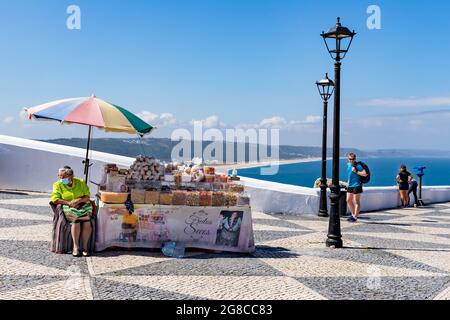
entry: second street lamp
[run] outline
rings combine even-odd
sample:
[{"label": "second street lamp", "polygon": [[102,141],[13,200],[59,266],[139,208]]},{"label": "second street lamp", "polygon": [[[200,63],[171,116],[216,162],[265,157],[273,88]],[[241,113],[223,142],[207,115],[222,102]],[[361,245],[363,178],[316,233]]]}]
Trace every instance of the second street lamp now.
[{"label": "second street lamp", "polygon": [[341,61],[347,53],[354,37],[356,33],[351,31],[347,28],[342,26],[338,16],[336,25],[327,32],[322,32],[322,37],[330,55],[335,61],[335,77],[334,81],[335,85],[334,102],[333,129],[333,152],[332,175],[332,182],[330,200],[330,211],[329,228],[326,243],[328,247],[342,248],[343,244],[342,239],[340,224],[339,203],[340,197],[339,170],[340,152],[340,81]]},{"label": "second street lamp", "polygon": [[327,72],[325,78],[321,80],[316,82],[317,87],[320,95],[324,102],[323,107],[323,126],[322,149],[322,165],[321,170],[320,201],[319,214],[317,214],[321,217],[328,217],[327,200],[327,183],[326,172],[327,150],[327,112],[328,100],[332,95],[334,91],[334,82],[328,78],[328,74]]}]

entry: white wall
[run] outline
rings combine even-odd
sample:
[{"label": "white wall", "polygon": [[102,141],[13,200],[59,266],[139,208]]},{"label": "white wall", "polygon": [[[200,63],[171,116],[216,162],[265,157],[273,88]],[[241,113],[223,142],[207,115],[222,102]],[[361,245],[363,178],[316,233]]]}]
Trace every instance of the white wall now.
[{"label": "white wall", "polygon": [[[320,189],[315,189],[288,185],[247,178],[242,178],[247,190],[251,197],[251,205],[254,210],[270,213],[285,213],[295,215],[311,214],[316,215],[319,209]],[[398,188],[394,187],[365,187],[361,199],[361,211],[371,211],[396,208],[400,205],[400,201]],[[427,204],[450,201],[450,186],[433,186],[429,187],[423,187],[422,200]],[[413,197],[411,193],[411,201],[413,201]]]},{"label": "white wall", "polygon": [[[64,146],[42,142],[0,135],[0,189],[47,192],[52,191],[52,184],[57,180],[58,168],[68,165],[74,169],[76,176],[84,179],[84,166],[81,161],[85,159],[85,149]],[[92,151],[90,157],[92,165],[90,169],[89,180],[100,182],[101,176],[102,166],[107,163],[115,163],[122,167],[129,167],[134,159],[105,153]],[[97,188],[94,184],[89,184],[91,192],[95,192]]]},{"label": "white wall", "polygon": [[242,177],[241,179],[244,184],[247,191],[250,195],[252,209],[258,211],[269,213],[286,213],[299,215],[306,214],[310,214],[318,212],[319,206],[319,194],[317,189],[295,186],[284,184]]},{"label": "white wall", "polygon": [[[369,187],[365,188],[361,199],[362,203],[362,211],[371,211],[383,209],[395,208],[401,204],[398,189],[397,187]],[[450,201],[450,186],[424,186],[422,189],[422,199],[425,204],[444,202]],[[413,203],[414,199],[413,194],[410,195],[411,203]]]},{"label": "white wall", "polygon": [[[76,148],[0,135],[0,189],[48,192],[52,190],[52,185],[57,179],[57,169],[67,164],[75,170],[76,176],[83,177],[84,166],[81,161],[85,158],[85,149]],[[242,178],[247,190],[251,197],[251,203],[253,210],[271,213],[284,213],[296,215],[302,215],[307,214],[316,215],[319,208],[319,189],[308,188],[283,184],[248,178]],[[367,211],[394,208],[400,204],[397,187],[365,187],[362,196],[362,210]],[[135,159],[99,152],[92,152],[90,158],[93,164],[90,171],[90,180],[98,182],[101,178],[102,166],[107,163],[116,163],[119,167],[128,168]],[[423,187],[423,199],[426,204],[450,201],[450,185],[440,187]],[[94,193],[98,188],[90,183],[91,192]]]}]

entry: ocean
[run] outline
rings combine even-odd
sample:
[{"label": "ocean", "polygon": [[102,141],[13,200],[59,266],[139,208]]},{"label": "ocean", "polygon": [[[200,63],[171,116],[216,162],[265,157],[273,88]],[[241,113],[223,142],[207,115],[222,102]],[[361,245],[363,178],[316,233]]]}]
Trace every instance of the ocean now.
[{"label": "ocean", "polygon": [[[435,186],[450,185],[450,158],[374,158],[366,159],[362,158],[357,160],[365,162],[369,167],[371,171],[371,181],[365,186],[392,186],[396,185],[396,175],[401,164],[407,165],[408,172],[415,173],[413,168],[418,165],[426,166],[423,179],[423,185],[428,186]],[[308,162],[287,164],[280,165],[277,175],[260,175],[260,167],[238,169],[238,175],[240,176],[293,185],[308,187],[312,187],[316,179],[320,177],[321,173],[321,161]],[[340,180],[346,181],[346,169],[347,159],[342,159],[340,163]],[[331,172],[332,162],[330,159],[327,163],[327,178],[331,178]]]}]

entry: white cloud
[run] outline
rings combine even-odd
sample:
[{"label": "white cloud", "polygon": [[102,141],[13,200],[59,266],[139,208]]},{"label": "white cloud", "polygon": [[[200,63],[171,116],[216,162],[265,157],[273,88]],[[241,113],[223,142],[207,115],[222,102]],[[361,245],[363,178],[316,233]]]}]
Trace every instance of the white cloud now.
[{"label": "white cloud", "polygon": [[358,106],[377,107],[401,108],[404,107],[429,107],[446,106],[450,106],[450,97],[441,96],[439,97],[419,97],[397,98],[383,98],[373,99],[365,101],[358,103]]},{"label": "white cloud", "polygon": [[321,121],[322,119],[322,117],[320,116],[312,115],[308,115],[305,120],[305,123],[317,123]]},{"label": "white cloud", "polygon": [[450,135],[450,130],[448,123],[450,116],[449,111],[443,110],[438,112],[420,112],[404,114],[369,116],[363,119],[355,117],[343,119],[341,126],[341,132],[350,132],[347,136],[343,135],[342,145],[357,147],[362,149],[391,148],[426,148],[449,149],[450,145],[446,137]]},{"label": "white cloud", "polygon": [[259,126],[265,128],[280,127],[286,125],[287,122],[286,122],[285,118],[279,116],[275,116],[271,118],[264,119],[260,122]]},{"label": "white cloud", "polygon": [[203,123],[206,128],[210,128],[217,127],[220,123],[219,119],[218,117],[214,115],[215,116],[211,116],[205,119]]},{"label": "white cloud", "polygon": [[284,130],[297,130],[306,128],[310,128],[316,124],[320,123],[322,119],[322,116],[312,115],[307,115],[304,119],[300,120],[293,120],[287,121],[284,117],[278,116],[274,116],[270,118],[266,118],[262,120],[258,123],[252,123],[239,124],[235,127],[243,129],[249,129],[254,128],[252,129],[265,128],[278,128]]},{"label": "white cloud", "polygon": [[242,123],[241,124],[237,124],[235,127],[235,128],[240,129],[246,130],[249,129],[257,129],[259,125],[258,124]]},{"label": "white cloud", "polygon": [[14,117],[10,116],[6,117],[5,120],[4,118],[2,122],[6,124],[9,124],[13,122],[14,121]]},{"label": "white cloud", "polygon": [[291,126],[302,126],[316,124],[322,121],[322,116],[312,115],[307,115],[305,119],[301,120],[291,120],[290,123]]},{"label": "white cloud", "polygon": [[420,112],[405,114],[380,115],[361,118],[344,118],[344,127],[350,127],[359,130],[368,130],[366,131],[377,130],[381,133],[380,136],[388,134],[389,131],[392,134],[399,134],[399,132],[423,132],[427,131],[430,132],[436,129],[434,124],[441,122],[448,122],[447,118],[450,117],[450,111],[446,110],[440,110],[442,111]]},{"label": "white cloud", "polygon": [[159,115],[148,111],[144,111],[136,115],[139,117],[143,120],[151,125],[161,127],[169,126],[177,124],[177,121],[173,115],[174,114],[168,113],[163,113]]},{"label": "white cloud", "polygon": [[174,125],[178,122],[177,121],[173,115],[174,114],[168,113],[162,113],[160,116],[160,120],[162,121],[162,125],[165,126],[170,125]]},{"label": "white cloud", "polygon": [[144,121],[150,124],[159,118],[159,116],[158,115],[148,111],[144,111],[136,115]]},{"label": "white cloud", "polygon": [[207,117],[206,119],[198,120],[193,120],[189,123],[192,125],[197,122],[197,123],[200,122],[205,129],[214,128],[218,128],[227,126],[222,122],[221,122],[218,116],[214,115],[211,116]]}]

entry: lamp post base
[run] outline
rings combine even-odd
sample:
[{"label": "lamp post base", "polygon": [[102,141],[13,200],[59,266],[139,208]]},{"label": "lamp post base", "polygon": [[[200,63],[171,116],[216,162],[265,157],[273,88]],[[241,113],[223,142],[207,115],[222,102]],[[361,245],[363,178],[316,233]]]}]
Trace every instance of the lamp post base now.
[{"label": "lamp post base", "polygon": [[343,242],[341,238],[338,238],[336,239],[328,237],[326,241],[326,245],[327,247],[338,248],[342,248],[343,246]]},{"label": "lamp post base", "polygon": [[[328,211],[327,194],[327,190],[328,188],[327,183],[327,179],[322,177],[321,181],[320,190],[321,188],[319,203],[320,203],[318,216],[321,217],[329,217]],[[326,164],[325,160],[322,165],[323,166],[322,171],[323,176],[325,176]]]},{"label": "lamp post base", "polygon": [[326,210],[319,210],[319,212],[318,216],[321,217],[329,217],[328,211]]}]

